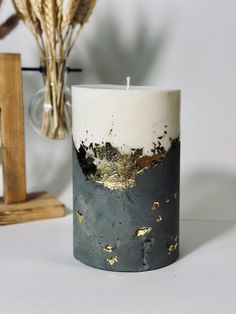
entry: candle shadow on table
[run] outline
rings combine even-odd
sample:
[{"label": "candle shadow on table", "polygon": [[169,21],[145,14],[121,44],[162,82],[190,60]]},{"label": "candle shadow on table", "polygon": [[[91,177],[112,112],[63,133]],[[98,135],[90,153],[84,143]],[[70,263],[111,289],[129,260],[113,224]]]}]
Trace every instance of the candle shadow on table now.
[{"label": "candle shadow on table", "polygon": [[[153,32],[152,27],[145,21],[145,17],[139,12],[135,23],[135,30],[131,40],[124,39],[124,26],[121,27],[113,16],[108,16],[96,23],[96,37],[85,40],[86,54],[81,54],[79,60],[76,60],[75,55],[72,56],[70,63],[73,66],[78,66],[77,61],[82,65],[84,71],[80,77],[83,83],[90,82],[106,84],[124,84],[126,76],[131,76],[131,85],[141,85],[146,83],[154,66],[158,68],[162,59],[162,55],[165,49],[172,25],[171,23],[165,23],[168,27]],[[71,76],[70,84],[76,84],[75,78]]]},{"label": "candle shadow on table", "polygon": [[184,217],[181,221],[181,240],[180,257],[182,258],[212,241],[217,239],[222,235],[230,231],[236,224],[236,204],[235,200],[236,184],[236,177],[229,173],[218,171],[206,171],[198,172],[194,174],[182,184],[181,195],[182,196],[181,209]]}]

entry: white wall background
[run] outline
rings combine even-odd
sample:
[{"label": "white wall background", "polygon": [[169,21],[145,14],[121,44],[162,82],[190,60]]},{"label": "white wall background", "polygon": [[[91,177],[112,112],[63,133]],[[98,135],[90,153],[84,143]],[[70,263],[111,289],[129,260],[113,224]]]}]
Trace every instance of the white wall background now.
[{"label": "white wall background", "polygon": [[[133,84],[148,85],[158,85],[171,88],[176,87],[183,89],[182,106],[182,151],[181,206],[182,218],[236,220],[236,58],[236,0],[98,0],[97,6],[89,24],[85,27],[77,46],[72,53],[69,64],[73,66],[81,66],[85,71],[81,74],[71,74],[70,83],[112,83],[123,84],[126,76],[131,75]],[[55,194],[71,209],[72,203],[71,158],[71,141],[52,142],[37,135],[30,126],[27,114],[28,106],[31,98],[42,85],[40,74],[24,74],[25,112],[26,124],[27,176],[28,191],[47,190]],[[32,36],[22,23],[13,33],[0,43],[0,52],[18,52],[22,54],[22,62],[24,66],[39,66],[38,55]],[[11,11],[9,1],[5,1],[5,6],[1,13],[1,19]]]}]

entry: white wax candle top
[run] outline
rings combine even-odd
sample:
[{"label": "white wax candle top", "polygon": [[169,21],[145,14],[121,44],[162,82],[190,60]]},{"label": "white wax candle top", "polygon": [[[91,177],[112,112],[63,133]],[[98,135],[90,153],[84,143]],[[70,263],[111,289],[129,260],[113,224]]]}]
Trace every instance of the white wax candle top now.
[{"label": "white wax candle top", "polygon": [[[77,89],[81,92],[87,93],[87,92],[91,93],[91,91],[94,92],[100,92],[101,94],[105,92],[107,93],[112,92],[110,93],[118,92],[119,94],[125,92],[127,85],[107,85],[103,84],[97,85],[93,84],[95,85],[76,85],[72,86],[72,91]],[[132,93],[141,93],[143,94],[144,92],[149,93],[151,92],[156,93],[176,93],[176,92],[180,93],[180,90],[176,88],[177,89],[168,89],[155,86],[142,86],[130,85],[129,90]]]},{"label": "white wax candle top", "polygon": [[[180,90],[166,90],[155,87],[148,87],[132,86],[127,90],[127,86],[102,85],[72,86],[73,132],[73,136],[75,145],[78,150],[82,142],[87,146],[93,143],[101,144],[108,142],[118,149],[123,153],[129,153],[131,149],[143,148],[144,155],[152,155],[153,143],[158,146],[160,144],[167,152],[171,146],[171,141],[179,137],[180,133],[179,117],[180,115]],[[127,77],[127,85],[130,83]]]}]

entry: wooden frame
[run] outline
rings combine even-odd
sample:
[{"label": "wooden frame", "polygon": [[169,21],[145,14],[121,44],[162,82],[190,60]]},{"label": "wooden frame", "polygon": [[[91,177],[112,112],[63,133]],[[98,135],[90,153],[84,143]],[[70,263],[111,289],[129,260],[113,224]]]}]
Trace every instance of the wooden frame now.
[{"label": "wooden frame", "polygon": [[64,205],[51,195],[45,192],[27,195],[26,190],[25,159],[24,130],[23,97],[22,85],[21,64],[20,55],[16,54],[0,54],[0,111],[2,151],[4,185],[4,198],[0,200],[0,225],[42,219],[52,218],[64,216]]}]

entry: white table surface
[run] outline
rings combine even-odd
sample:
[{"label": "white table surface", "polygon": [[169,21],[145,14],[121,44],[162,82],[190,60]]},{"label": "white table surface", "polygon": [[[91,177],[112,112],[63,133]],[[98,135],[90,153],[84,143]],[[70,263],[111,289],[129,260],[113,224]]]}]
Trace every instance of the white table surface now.
[{"label": "white table surface", "polygon": [[149,313],[201,314],[208,313],[236,313],[236,222],[185,220],[181,220],[181,256],[175,264],[160,270],[140,273],[116,273],[98,270],[85,266],[72,257],[72,215],[59,219],[0,227],[0,314],[42,314],[77,313],[81,314],[132,313],[138,314]]}]

